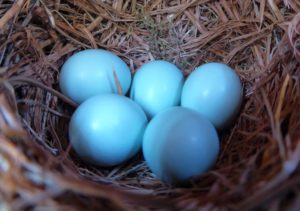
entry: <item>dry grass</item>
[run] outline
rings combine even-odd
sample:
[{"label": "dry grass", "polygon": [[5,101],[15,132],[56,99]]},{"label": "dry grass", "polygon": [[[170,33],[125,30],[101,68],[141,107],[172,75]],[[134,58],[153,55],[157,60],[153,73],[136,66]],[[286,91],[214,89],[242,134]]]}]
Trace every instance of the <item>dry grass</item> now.
[{"label": "dry grass", "polygon": [[[232,1],[188,0],[153,1],[131,0],[108,0],[104,1],[86,0],[40,0],[36,1],[22,0],[10,1],[0,0],[0,68],[1,80],[0,91],[0,209],[14,210],[27,209],[80,210],[84,209],[141,210],[157,209],[214,210],[235,209],[239,210],[256,209],[279,210],[284,209],[297,210],[300,206],[300,173],[299,169],[300,153],[300,2],[296,0],[236,0]],[[203,175],[194,179],[188,187],[173,187],[162,183],[151,174],[140,155],[123,165],[109,169],[103,169],[83,163],[70,148],[66,132],[68,127],[68,123],[76,104],[58,92],[58,78],[61,65],[72,53],[87,48],[103,48],[114,52],[126,61],[134,73],[137,68],[146,61],[153,59],[163,59],[176,63],[187,76],[196,66],[206,62],[215,61],[225,62],[236,69],[243,81],[245,99],[238,119],[232,129],[222,135],[222,150],[215,168]]]}]

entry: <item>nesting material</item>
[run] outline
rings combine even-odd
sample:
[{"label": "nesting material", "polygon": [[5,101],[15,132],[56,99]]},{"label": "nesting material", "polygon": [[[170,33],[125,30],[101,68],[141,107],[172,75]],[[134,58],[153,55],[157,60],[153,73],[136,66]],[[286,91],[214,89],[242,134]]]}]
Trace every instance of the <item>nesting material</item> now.
[{"label": "nesting material", "polygon": [[[300,2],[296,0],[277,1],[273,0],[214,1],[206,0],[172,0],[168,1],[120,0],[93,1],[89,0],[42,0],[38,1],[20,0],[12,1],[0,1],[0,68],[1,80],[0,91],[0,209],[9,210],[36,209],[47,208],[55,210],[148,210],[152,209],[171,210],[194,210],[198,209],[217,210],[234,209],[241,210],[263,208],[271,210],[284,209],[298,210],[300,197],[300,174],[299,170],[300,150]],[[65,60],[77,51],[91,48],[102,48],[113,52],[122,58],[129,66],[133,74],[143,63],[153,59],[162,59],[175,63],[186,76],[199,65],[208,62],[224,62],[237,71],[244,85],[244,101],[238,117],[231,129],[221,134],[221,150],[216,166],[210,171],[192,180],[191,184],[181,187],[167,185],[158,180],[149,170],[140,154],[125,164],[112,168],[98,168],[81,161],[70,146],[67,134],[68,123],[77,104],[60,93],[58,83],[60,69]]]}]

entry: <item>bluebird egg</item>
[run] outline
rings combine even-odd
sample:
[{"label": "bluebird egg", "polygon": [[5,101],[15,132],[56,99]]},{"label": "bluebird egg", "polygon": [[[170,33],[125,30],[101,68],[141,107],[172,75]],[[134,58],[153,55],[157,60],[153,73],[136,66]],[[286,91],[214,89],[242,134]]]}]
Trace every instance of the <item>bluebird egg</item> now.
[{"label": "bluebird egg", "polygon": [[77,154],[86,161],[101,166],[112,166],[117,165],[127,160],[137,153],[141,148],[144,131],[148,122],[145,114],[138,104],[126,97],[114,94],[102,94],[88,99],[79,106],[74,113],[71,119],[69,127],[69,134],[70,142]]},{"label": "bluebird egg", "polygon": [[242,87],[240,79],[233,69],[226,65],[221,63],[207,63],[196,68],[188,77],[183,87],[181,99],[181,105],[184,107],[190,108],[198,112],[210,120],[217,129],[222,130],[230,125],[238,113],[242,100]]},{"label": "bluebird egg", "polygon": [[197,112],[187,108],[177,107],[172,107],[161,112],[152,119],[146,129],[143,140],[143,152],[146,162],[153,173],[162,180],[169,183],[176,183],[183,182],[208,170],[212,167],[216,160],[219,152],[219,139],[215,128],[207,119]]},{"label": "bluebird egg", "polygon": [[[116,78],[118,79],[122,93],[125,94],[129,89],[131,82],[131,74],[130,70],[124,61],[117,56],[111,52],[105,50],[95,49],[89,49],[78,52],[73,55],[66,61],[62,67],[59,80],[60,87],[62,92],[67,96],[76,102],[81,103],[90,97],[100,94],[105,93],[118,93],[118,88],[115,79]],[[114,73],[117,77],[114,77]]]},{"label": "bluebird egg", "polygon": [[166,61],[160,60],[156,60],[147,63],[141,66],[137,71],[134,76],[131,90],[130,97],[142,107],[146,113],[148,117],[152,117],[159,112],[169,107],[179,105],[180,101],[181,92],[184,80],[182,72],[173,64]]}]

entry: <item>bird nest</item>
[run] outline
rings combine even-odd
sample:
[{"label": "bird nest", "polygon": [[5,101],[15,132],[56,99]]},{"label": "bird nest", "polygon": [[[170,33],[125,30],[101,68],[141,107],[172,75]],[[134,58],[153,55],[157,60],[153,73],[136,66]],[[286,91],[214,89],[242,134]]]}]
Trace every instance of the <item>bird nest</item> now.
[{"label": "bird nest", "polygon": [[[0,95],[0,210],[37,210],[41,209],[58,210],[198,210],[236,210],[259,209],[275,210],[284,209],[298,210],[300,206],[300,173],[299,169],[300,153],[300,2],[296,0],[248,0],[238,1],[186,0],[154,1],[132,0],[104,0],[100,1],[88,0],[40,0],[36,1],[22,0],[1,0],[0,5],[0,72],[1,76]],[[70,117],[77,105],[59,92],[58,79],[61,66],[68,57],[77,51],[89,48],[101,48],[114,52],[126,62],[134,73],[139,66],[149,60],[162,59],[175,63],[186,76],[196,67],[207,62],[217,61],[226,63],[236,70],[244,84],[244,100],[238,117],[231,129],[220,134],[221,144],[221,151],[216,164],[213,169],[193,179],[188,185],[180,187],[162,183],[149,171],[141,153],[126,163],[112,168],[102,168],[82,162],[70,146],[67,133]]]}]

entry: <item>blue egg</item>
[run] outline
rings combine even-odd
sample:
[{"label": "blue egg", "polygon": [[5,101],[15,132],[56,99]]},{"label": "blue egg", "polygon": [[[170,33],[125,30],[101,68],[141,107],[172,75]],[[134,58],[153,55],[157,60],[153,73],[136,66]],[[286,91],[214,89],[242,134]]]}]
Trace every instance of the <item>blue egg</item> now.
[{"label": "blue egg", "polygon": [[215,128],[208,120],[197,112],[187,108],[177,107],[173,107],[161,112],[152,119],[146,129],[143,140],[143,151],[146,162],[152,171],[157,177],[166,182],[173,183],[183,182],[208,170],[212,167],[216,160],[219,152],[219,139]]},{"label": "blue egg", "polygon": [[111,52],[105,50],[95,49],[91,49],[87,50],[84,50],[74,54],[65,62],[61,70],[59,82],[61,90],[64,94],[76,102],[81,103],[87,99],[93,96],[104,93],[118,93],[118,88],[116,84],[115,79],[113,72],[115,71],[117,77],[119,81],[123,94],[126,94],[129,89],[131,82],[131,74],[130,70],[124,61],[117,56]]},{"label": "blue egg", "polygon": [[155,60],[147,63],[141,66],[135,74],[133,81],[131,90],[130,97],[142,107],[146,113],[149,118],[153,117],[155,115],[159,112],[169,107],[179,105],[182,87],[184,82],[184,78],[182,72],[173,64],[166,61],[159,60]]},{"label": "blue egg", "polygon": [[207,63],[196,68],[188,77],[183,87],[181,99],[181,106],[194,109],[211,121],[217,129],[221,130],[227,128],[232,122],[238,113],[239,111],[242,100],[242,86],[239,78],[235,71],[225,64],[219,63]]},{"label": "blue egg", "polygon": [[102,94],[91,98],[82,103],[73,114],[69,127],[69,136],[71,144],[78,155],[88,162],[101,166],[112,166],[117,165],[127,160],[137,153],[141,148],[144,131],[148,122],[145,114],[138,104],[126,97],[114,94]]}]

